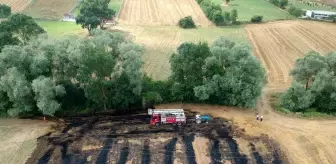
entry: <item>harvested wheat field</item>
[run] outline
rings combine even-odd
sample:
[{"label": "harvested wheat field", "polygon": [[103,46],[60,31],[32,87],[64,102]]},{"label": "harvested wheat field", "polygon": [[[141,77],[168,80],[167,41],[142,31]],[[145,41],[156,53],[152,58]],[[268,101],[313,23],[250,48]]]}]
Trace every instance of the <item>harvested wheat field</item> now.
[{"label": "harvested wheat field", "polygon": [[254,53],[261,61],[265,66],[268,72],[268,89],[284,89],[291,84],[291,78],[289,74],[295,64],[296,59],[304,56],[308,52],[312,50],[319,52],[324,55],[329,52],[336,50],[336,26],[330,23],[307,21],[284,21],[280,22],[274,22],[261,25],[248,25],[246,29],[249,39],[254,48]]},{"label": "harvested wheat field", "polygon": [[211,23],[206,17],[200,7],[195,0],[124,0],[120,12],[118,20],[119,23],[125,25],[176,25],[180,19],[187,16],[191,16],[197,25],[201,25],[206,26],[211,25]]},{"label": "harvested wheat field", "polygon": [[244,29],[240,27],[229,27],[225,28],[209,27],[200,27],[196,29],[190,29],[186,30],[178,27],[166,26],[117,26],[112,28],[120,30],[129,33],[133,41],[144,46],[146,50],[146,52],[143,57],[144,65],[144,71],[149,75],[156,79],[161,80],[165,80],[171,73],[169,59],[172,53],[176,51],[177,47],[182,43],[187,41],[196,43],[202,41],[207,41],[210,45],[218,36],[226,36],[238,42],[247,42],[245,35]]},{"label": "harvested wheat field", "polygon": [[30,4],[31,0],[0,0],[0,4],[5,4],[11,7],[12,12],[19,12],[23,10]]},{"label": "harvested wheat field", "polygon": [[73,7],[75,7],[77,0],[34,0],[31,5],[27,7],[24,11],[24,13],[31,16],[35,18],[52,19],[59,19],[63,17],[64,13],[68,13]]},{"label": "harvested wheat field", "polygon": [[45,134],[48,130],[51,123],[47,123],[43,121],[35,120],[26,120],[4,119],[0,119],[0,164],[23,164],[31,154],[35,148],[37,143],[36,138],[40,136]]}]

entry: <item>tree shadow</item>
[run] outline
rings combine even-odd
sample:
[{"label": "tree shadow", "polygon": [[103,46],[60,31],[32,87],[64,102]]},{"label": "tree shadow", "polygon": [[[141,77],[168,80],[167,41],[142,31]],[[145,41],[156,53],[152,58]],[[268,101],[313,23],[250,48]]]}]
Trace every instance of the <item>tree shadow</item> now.
[{"label": "tree shadow", "polygon": [[254,144],[252,143],[249,144],[249,145],[251,148],[252,154],[257,164],[264,164],[263,159],[262,157],[256,149]]},{"label": "tree shadow", "polygon": [[189,164],[196,164],[195,156],[195,152],[194,151],[193,146],[192,144],[195,138],[194,135],[186,136],[187,135],[183,136],[183,140],[186,150],[185,148],[186,157],[187,155],[187,160]]},{"label": "tree shadow", "polygon": [[176,144],[178,139],[177,138],[173,138],[165,147],[165,152],[164,163],[167,164],[173,164],[173,160],[175,148]]},{"label": "tree shadow", "polygon": [[[108,135],[106,141],[105,139],[104,145],[100,153],[99,154],[98,158],[96,162],[96,164],[103,164],[107,163],[108,158],[108,154],[110,150],[111,149],[113,144],[113,139],[115,138],[109,137],[108,136],[110,135]],[[111,128],[110,133],[110,134],[114,134],[115,132],[114,128]]]},{"label": "tree shadow", "polygon": [[121,151],[119,159],[118,164],[124,164],[128,161],[127,160],[129,153],[129,148],[130,147],[126,146],[122,148]]},{"label": "tree shadow", "polygon": [[144,146],[142,152],[142,159],[141,164],[149,164],[150,162],[150,156],[149,143],[149,139],[146,139],[144,143]]}]

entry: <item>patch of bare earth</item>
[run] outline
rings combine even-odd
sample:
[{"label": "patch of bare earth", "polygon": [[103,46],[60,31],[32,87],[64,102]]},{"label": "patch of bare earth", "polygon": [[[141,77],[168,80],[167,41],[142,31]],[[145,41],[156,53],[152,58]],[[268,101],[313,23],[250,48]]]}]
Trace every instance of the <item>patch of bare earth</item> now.
[{"label": "patch of bare earth", "polygon": [[0,164],[20,164],[25,163],[26,160],[31,154],[35,148],[37,143],[36,138],[41,136],[48,132],[50,124],[42,121],[28,120],[1,119],[0,120]]}]

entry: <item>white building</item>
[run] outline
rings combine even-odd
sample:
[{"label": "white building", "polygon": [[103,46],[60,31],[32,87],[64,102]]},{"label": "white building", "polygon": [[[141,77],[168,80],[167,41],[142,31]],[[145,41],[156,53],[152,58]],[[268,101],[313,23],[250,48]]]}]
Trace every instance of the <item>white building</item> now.
[{"label": "white building", "polygon": [[336,15],[336,12],[325,11],[319,10],[307,10],[305,15],[308,17],[316,19],[326,19],[330,16],[332,15]]}]

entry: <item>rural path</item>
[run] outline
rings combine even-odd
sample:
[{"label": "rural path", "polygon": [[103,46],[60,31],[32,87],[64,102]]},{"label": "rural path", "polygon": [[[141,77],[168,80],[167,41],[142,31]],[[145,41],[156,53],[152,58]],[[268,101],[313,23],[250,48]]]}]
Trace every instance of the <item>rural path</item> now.
[{"label": "rural path", "polygon": [[[244,129],[247,135],[256,136],[260,136],[260,134],[266,134],[273,139],[274,139],[279,143],[281,148],[285,153],[290,163],[315,164],[332,164],[336,163],[336,158],[335,154],[336,150],[336,120],[308,120],[295,118],[282,115],[275,112],[272,109],[269,102],[268,91],[265,91],[258,104],[256,110],[251,110],[220,106],[210,105],[182,104],[170,104],[160,105],[159,107],[181,108],[190,109],[203,113],[208,113],[214,116],[227,118],[228,119],[233,119],[235,124]],[[256,121],[255,114],[258,112],[265,117],[264,118],[263,122]]]}]

